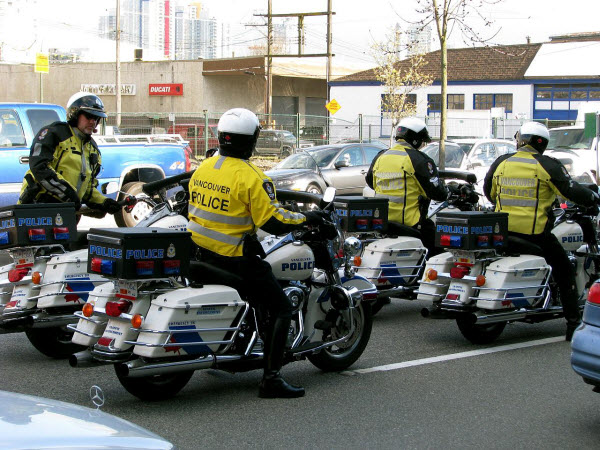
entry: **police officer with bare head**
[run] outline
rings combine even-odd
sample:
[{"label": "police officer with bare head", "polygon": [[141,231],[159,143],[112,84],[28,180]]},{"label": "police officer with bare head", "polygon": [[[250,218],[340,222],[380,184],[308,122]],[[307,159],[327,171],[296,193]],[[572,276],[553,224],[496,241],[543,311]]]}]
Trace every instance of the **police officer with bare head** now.
[{"label": "police officer with bare head", "polygon": [[[554,223],[552,207],[558,194],[578,204],[585,206],[592,206],[598,203],[599,194],[573,181],[560,161],[543,154],[549,142],[549,132],[543,124],[535,122],[529,122],[522,125],[516,134],[517,148],[516,153],[502,155],[494,161],[485,177],[484,192],[486,196],[495,206],[495,211],[508,213],[508,227],[510,235],[523,239],[542,248],[543,256],[553,269],[553,275],[557,283],[567,325],[566,340],[570,341],[574,331],[580,323],[580,315],[577,302],[578,296],[575,285],[575,272],[565,251],[554,234],[550,233]],[[519,246],[518,242],[509,242],[509,249],[526,253],[527,249]]]},{"label": "police officer with bare head", "polygon": [[292,316],[292,305],[275,278],[269,264],[261,259],[265,256],[255,234],[259,228],[269,233],[278,235],[313,224],[321,224],[326,216],[319,211],[296,213],[283,209],[278,202],[272,181],[262,171],[249,161],[255,147],[260,131],[259,122],[255,114],[246,109],[236,108],[225,112],[218,122],[219,154],[204,160],[194,173],[189,183],[190,200],[188,229],[192,234],[193,241],[199,247],[202,261],[224,270],[235,273],[243,279],[251,303],[268,310],[269,318],[265,335],[265,356],[264,375],[259,387],[259,396],[265,398],[292,398],[304,396],[304,388],[289,385],[280,375]]},{"label": "police officer with bare head", "polygon": [[[439,252],[434,245],[435,230],[433,222],[425,216],[431,200],[442,201],[448,199],[448,191],[443,181],[439,177],[436,165],[430,157],[419,151],[425,144],[431,141],[427,127],[424,121],[415,117],[409,117],[401,120],[396,130],[396,145],[386,151],[380,153],[373,161],[365,178],[367,183],[375,192],[377,197],[384,197],[389,199],[389,231],[404,235],[409,235],[420,238],[427,249],[430,256]],[[400,224],[400,229],[393,223]]]},{"label": "police officer with bare head", "polygon": [[122,209],[117,201],[104,196],[96,189],[98,182],[96,178],[101,168],[101,155],[92,135],[100,120],[107,117],[102,101],[98,96],[85,92],[80,92],[72,95],[67,104],[67,122],[55,122],[41,129],[34,138],[30,151],[29,163],[30,169],[25,175],[19,200],[20,204],[37,203],[50,203],[73,202],[78,210],[83,202],[90,208],[114,214]]}]

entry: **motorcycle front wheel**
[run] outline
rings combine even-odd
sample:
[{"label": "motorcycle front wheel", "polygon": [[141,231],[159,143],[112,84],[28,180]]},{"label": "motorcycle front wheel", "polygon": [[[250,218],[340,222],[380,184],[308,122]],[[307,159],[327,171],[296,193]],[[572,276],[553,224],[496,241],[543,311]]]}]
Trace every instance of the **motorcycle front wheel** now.
[{"label": "motorcycle front wheel", "polygon": [[169,374],[148,376],[146,377],[128,377],[121,374],[115,365],[115,372],[121,385],[131,394],[144,401],[162,401],[174,397],[188,383],[194,372],[195,371],[188,371]]},{"label": "motorcycle front wheel", "polygon": [[492,343],[498,338],[503,331],[507,323],[508,322],[502,322],[484,325],[480,324],[479,325],[475,324],[470,320],[466,318],[457,318],[456,321],[459,329],[463,336],[473,344],[483,345]]},{"label": "motorcycle front wheel", "polygon": [[71,342],[73,332],[69,331],[66,327],[53,327],[51,328],[34,328],[26,330],[25,333],[31,344],[39,351],[46,356],[57,359],[62,359],[70,357],[74,353],[78,352],[86,348]]},{"label": "motorcycle front wheel", "polygon": [[[372,329],[373,319],[370,302],[361,302],[354,312],[353,317],[355,329],[353,333],[346,342],[323,349],[317,353],[308,356],[309,361],[318,368],[324,371],[339,371],[344,370],[351,366],[362,354],[368,343]],[[343,336],[347,333],[347,326],[340,321],[337,327],[333,328],[331,334],[331,339],[335,340]]]}]

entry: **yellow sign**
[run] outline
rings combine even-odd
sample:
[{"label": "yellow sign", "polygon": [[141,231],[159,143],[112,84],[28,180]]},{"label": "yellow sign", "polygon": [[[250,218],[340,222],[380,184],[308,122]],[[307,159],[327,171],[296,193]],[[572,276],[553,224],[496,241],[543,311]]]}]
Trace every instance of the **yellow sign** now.
[{"label": "yellow sign", "polygon": [[341,109],[341,105],[334,99],[333,98],[330,102],[325,105],[326,109],[333,115],[334,114],[340,109]]},{"label": "yellow sign", "polygon": [[49,73],[49,57],[47,53],[36,53],[36,61],[34,71],[37,73]]}]

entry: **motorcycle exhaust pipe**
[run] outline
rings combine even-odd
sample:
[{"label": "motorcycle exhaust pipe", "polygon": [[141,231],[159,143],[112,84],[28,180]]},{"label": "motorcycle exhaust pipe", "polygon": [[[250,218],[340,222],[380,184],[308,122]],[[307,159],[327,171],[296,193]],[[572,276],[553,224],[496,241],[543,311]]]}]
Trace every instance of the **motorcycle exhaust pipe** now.
[{"label": "motorcycle exhaust pipe", "polygon": [[485,314],[472,314],[472,316],[476,325],[483,325],[524,319],[527,315],[527,313],[522,311],[512,311],[510,312],[501,313]]},{"label": "motorcycle exhaust pipe", "polygon": [[50,315],[43,313],[38,314],[34,314],[28,317],[29,321],[29,327],[34,328],[49,328],[60,327],[65,326],[69,324],[73,324],[78,322],[78,318],[73,314],[63,315]]},{"label": "motorcycle exhaust pipe", "polygon": [[138,359],[115,365],[118,376],[133,378],[157,375],[162,375],[175,373],[183,371],[206,369],[213,367],[216,362],[216,357],[212,356],[208,356],[200,358],[188,360],[160,363],[148,363]]},{"label": "motorcycle exhaust pipe", "polygon": [[98,361],[92,356],[89,350],[85,350],[80,352],[72,354],[69,358],[69,366],[76,368],[80,368],[95,367],[110,364]]}]

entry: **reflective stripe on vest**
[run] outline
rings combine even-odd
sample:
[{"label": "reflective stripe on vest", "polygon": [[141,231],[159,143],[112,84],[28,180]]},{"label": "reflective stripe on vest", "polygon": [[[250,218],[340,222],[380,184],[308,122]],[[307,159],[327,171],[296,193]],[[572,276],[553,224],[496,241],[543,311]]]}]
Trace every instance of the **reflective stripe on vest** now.
[{"label": "reflective stripe on vest", "polygon": [[191,221],[188,224],[188,229],[191,231],[200,235],[214,240],[225,244],[234,246],[238,246],[242,244],[243,235],[238,237],[229,235],[205,228],[195,222]]},{"label": "reflective stripe on vest", "polygon": [[203,219],[210,221],[215,222],[233,225],[249,225],[253,224],[251,216],[243,217],[234,217],[199,209],[189,204],[188,207],[188,212],[194,216]]}]

